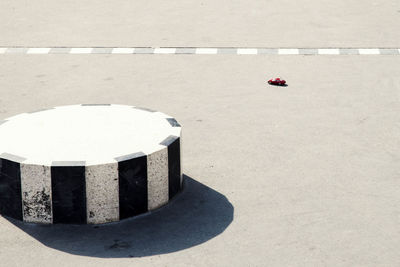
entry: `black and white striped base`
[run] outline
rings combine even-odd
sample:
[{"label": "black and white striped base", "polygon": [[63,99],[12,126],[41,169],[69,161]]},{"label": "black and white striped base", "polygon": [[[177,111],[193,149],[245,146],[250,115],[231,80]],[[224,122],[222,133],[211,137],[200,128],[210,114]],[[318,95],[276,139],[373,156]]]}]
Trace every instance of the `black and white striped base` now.
[{"label": "black and white striped base", "polygon": [[0,125],[0,214],[28,222],[47,223],[97,224],[116,221],[154,210],[164,205],[179,192],[182,186],[180,125],[172,118],[162,113],[134,107],[117,105],[80,105],[55,108],[39,112],[19,115],[6,120]]}]

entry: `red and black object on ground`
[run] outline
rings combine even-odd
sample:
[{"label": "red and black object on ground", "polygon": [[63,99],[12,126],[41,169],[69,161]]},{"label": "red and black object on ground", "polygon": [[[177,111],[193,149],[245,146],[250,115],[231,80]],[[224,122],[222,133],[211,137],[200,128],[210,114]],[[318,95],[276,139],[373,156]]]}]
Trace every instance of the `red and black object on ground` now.
[{"label": "red and black object on ground", "polygon": [[271,79],[267,82],[272,85],[283,86],[287,86],[286,83],[286,81],[279,78],[274,78],[276,79]]}]

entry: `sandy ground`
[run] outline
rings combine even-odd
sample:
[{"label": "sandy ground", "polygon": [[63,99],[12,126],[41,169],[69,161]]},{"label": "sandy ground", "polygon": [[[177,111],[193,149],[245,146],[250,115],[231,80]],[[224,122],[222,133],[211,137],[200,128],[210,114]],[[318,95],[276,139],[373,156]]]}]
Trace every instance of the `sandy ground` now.
[{"label": "sandy ground", "polygon": [[[0,261],[2,266],[171,266],[396,266],[400,264],[398,249],[400,245],[399,145],[400,113],[400,56],[273,56],[203,55],[2,55],[0,69],[0,119],[23,112],[60,105],[78,103],[115,103],[144,106],[171,114],[183,125],[185,191],[168,206],[151,215],[104,226],[58,226],[48,227],[25,224],[0,217]],[[279,74],[288,80],[289,87],[274,87],[266,85],[266,78]]]}]

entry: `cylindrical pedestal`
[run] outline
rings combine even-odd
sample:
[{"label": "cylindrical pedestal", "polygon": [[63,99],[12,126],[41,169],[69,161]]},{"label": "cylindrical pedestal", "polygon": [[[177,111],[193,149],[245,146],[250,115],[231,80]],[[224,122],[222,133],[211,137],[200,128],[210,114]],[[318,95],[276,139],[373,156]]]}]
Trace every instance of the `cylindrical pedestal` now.
[{"label": "cylindrical pedestal", "polygon": [[47,223],[97,224],[116,221],[150,211],[165,205],[182,188],[180,126],[175,119],[162,113],[132,106],[101,104],[84,104],[56,108],[18,115],[0,122],[0,214],[28,222]]}]

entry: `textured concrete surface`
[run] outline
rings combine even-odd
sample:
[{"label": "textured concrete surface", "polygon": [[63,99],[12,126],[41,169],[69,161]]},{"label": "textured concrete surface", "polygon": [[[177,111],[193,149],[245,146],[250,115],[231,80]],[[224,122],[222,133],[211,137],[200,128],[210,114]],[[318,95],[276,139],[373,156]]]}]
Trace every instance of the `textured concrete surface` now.
[{"label": "textured concrete surface", "polygon": [[[105,226],[80,228],[73,226],[35,226],[12,221],[0,216],[0,260],[8,266],[133,266],[310,266],[396,266],[400,264],[400,233],[398,229],[400,221],[399,147],[400,111],[400,58],[393,56],[262,56],[206,55],[202,56],[176,55],[148,56],[85,55],[13,56],[2,57],[0,68],[0,120],[21,112],[74,103],[116,103],[143,106],[173,115],[183,126],[183,173],[187,175],[184,193],[166,207],[158,210],[152,215]],[[267,86],[267,79],[279,75],[288,81],[289,87]]]},{"label": "textured concrete surface", "polygon": [[119,203],[118,180],[118,162],[114,163],[101,165],[87,166],[85,170],[86,182],[86,189],[87,221],[89,223],[94,224],[110,222],[119,220]]},{"label": "textured concrete surface", "polygon": [[155,0],[151,1],[143,0],[128,1],[124,0],[89,0],[83,1],[75,0],[63,1],[41,0],[34,1],[18,0],[2,0],[0,4],[0,17],[1,33],[0,46],[36,46],[40,47],[59,46],[81,46],[150,47],[176,46],[195,47],[235,46],[240,47],[335,47],[400,47],[400,2],[395,0],[319,0],[283,0],[257,1],[239,0],[235,1],[223,0],[218,1],[210,0],[181,0],[171,1]]},{"label": "textured concrete surface", "polygon": [[23,220],[28,222],[47,223],[52,223],[51,192],[51,170],[49,166],[43,166],[27,164],[21,164],[20,171],[21,169],[21,185],[23,208]]},{"label": "textured concrete surface", "polygon": [[149,210],[155,209],[167,203],[169,199],[168,182],[168,147],[158,151],[151,154],[147,156],[148,176],[148,206]]}]

